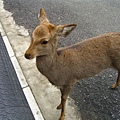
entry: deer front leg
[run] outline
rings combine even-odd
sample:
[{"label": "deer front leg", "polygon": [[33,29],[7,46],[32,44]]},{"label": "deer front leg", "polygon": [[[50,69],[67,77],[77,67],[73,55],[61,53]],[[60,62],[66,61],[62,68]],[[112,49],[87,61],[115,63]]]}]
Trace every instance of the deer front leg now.
[{"label": "deer front leg", "polygon": [[58,110],[61,109],[62,109],[62,89],[60,89],[61,93],[61,102],[57,108]]},{"label": "deer front leg", "polygon": [[65,116],[65,106],[68,95],[71,89],[70,87],[66,86],[64,86],[62,90],[61,88],[61,94],[62,94],[61,98],[61,102],[59,106],[57,108],[61,109],[61,115],[59,120],[64,120]]}]

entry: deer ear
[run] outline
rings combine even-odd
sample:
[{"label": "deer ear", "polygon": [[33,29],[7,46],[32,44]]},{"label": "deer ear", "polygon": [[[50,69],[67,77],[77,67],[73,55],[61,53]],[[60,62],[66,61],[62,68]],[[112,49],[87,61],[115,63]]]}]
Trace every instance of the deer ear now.
[{"label": "deer ear", "polygon": [[71,24],[67,25],[61,25],[57,26],[57,35],[61,37],[65,37],[69,35],[75,28],[77,25],[75,24]]},{"label": "deer ear", "polygon": [[43,8],[41,9],[40,10],[40,11],[38,15],[38,17],[40,21],[40,23],[43,22],[49,22],[49,21],[45,12]]}]

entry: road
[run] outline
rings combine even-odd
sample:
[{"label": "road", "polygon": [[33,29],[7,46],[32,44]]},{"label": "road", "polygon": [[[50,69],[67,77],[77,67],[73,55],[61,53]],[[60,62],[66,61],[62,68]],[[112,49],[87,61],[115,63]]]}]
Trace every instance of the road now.
[{"label": "road", "polygon": [[[37,15],[40,8],[44,8],[45,9],[49,19],[52,23],[57,24],[64,24],[75,23],[77,24],[77,28],[66,38],[59,41],[59,47],[67,46],[82,40],[95,36],[99,34],[110,32],[119,32],[120,30],[120,0],[113,0],[115,1],[109,0],[76,0],[72,1],[72,0],[67,1],[61,0],[8,0],[3,0],[4,2],[5,9],[13,13],[13,17],[17,24],[20,25],[24,26],[31,33],[35,27],[40,23],[37,19]],[[108,69],[92,78],[81,80],[77,83],[72,91],[71,90],[70,96],[75,102],[81,115],[83,120],[120,120],[120,86],[119,88],[115,90],[111,90],[109,87],[116,81],[117,75],[117,71],[114,71],[110,69]]]}]

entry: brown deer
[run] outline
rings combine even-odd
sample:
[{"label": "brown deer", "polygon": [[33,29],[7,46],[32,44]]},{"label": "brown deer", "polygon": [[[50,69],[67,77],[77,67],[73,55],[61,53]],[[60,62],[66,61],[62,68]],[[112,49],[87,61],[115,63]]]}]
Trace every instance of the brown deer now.
[{"label": "brown deer", "polygon": [[59,120],[64,120],[65,116],[65,106],[66,100],[70,91],[74,85],[79,79],[91,77],[97,74],[103,70],[107,68],[113,68],[118,70],[118,75],[117,82],[111,86],[113,87],[111,88],[116,88],[120,83],[120,33],[109,33],[97,36],[83,41],[76,44],[58,49],[58,38],[63,37],[65,37],[70,34],[72,30],[76,27],[76,24],[62,25],[57,26],[49,22],[49,21],[43,8],[40,11],[40,25],[37,26],[33,32],[32,37],[31,43],[28,49],[25,54],[26,59],[32,59],[36,57],[36,64],[39,71],[48,78],[49,81],[54,85],[59,87],[62,95],[61,98],[61,102],[57,109],[62,109],[61,111],[61,115]]}]

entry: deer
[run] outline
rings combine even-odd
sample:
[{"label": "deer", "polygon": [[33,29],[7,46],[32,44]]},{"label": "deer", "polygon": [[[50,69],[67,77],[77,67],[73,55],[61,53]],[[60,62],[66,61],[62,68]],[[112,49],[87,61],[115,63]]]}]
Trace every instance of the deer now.
[{"label": "deer", "polygon": [[69,94],[69,93],[77,81],[82,79],[85,78],[93,77],[95,75],[108,68],[112,68],[118,71],[118,75],[116,83],[111,86],[112,89],[115,89],[120,83],[120,33],[114,32],[99,35],[95,37],[89,38],[81,41],[75,44],[69,46],[58,48],[58,42],[59,38],[63,38],[67,36],[74,30],[77,25],[75,24],[53,25],[48,19],[45,10],[42,8],[39,13],[39,17],[40,23],[35,29],[32,34],[30,46],[28,48],[25,53],[25,58],[30,60],[31,59],[36,58],[36,65],[38,69],[38,71],[48,78],[49,82],[59,88],[61,92],[61,101],[57,108],[57,109],[61,109],[61,114],[59,120],[64,120],[65,118],[65,106],[67,98]]}]

